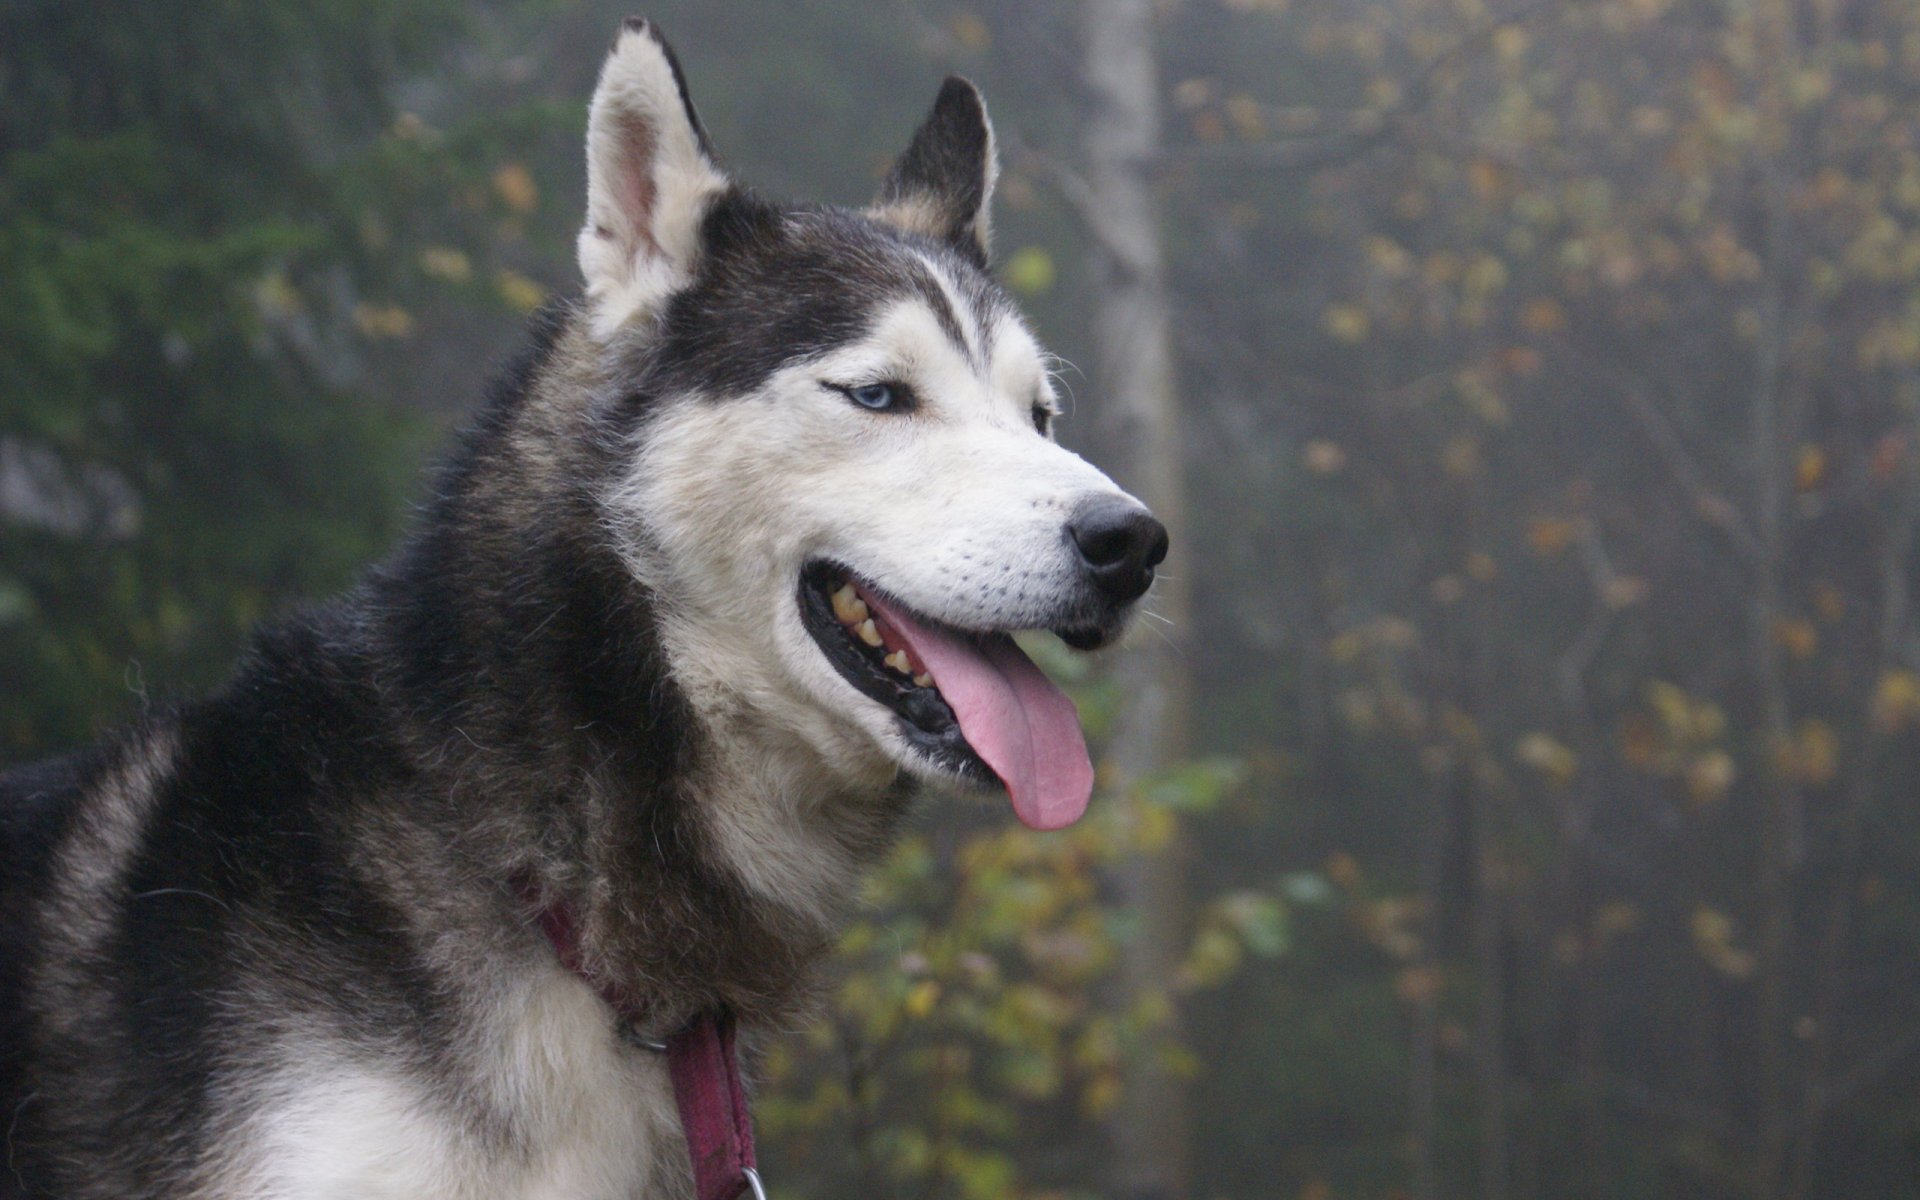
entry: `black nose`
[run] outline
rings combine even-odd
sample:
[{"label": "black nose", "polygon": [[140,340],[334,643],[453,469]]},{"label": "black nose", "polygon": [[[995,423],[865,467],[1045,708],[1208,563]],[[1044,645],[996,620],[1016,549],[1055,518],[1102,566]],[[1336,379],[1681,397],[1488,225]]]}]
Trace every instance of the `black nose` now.
[{"label": "black nose", "polygon": [[1166,558],[1169,542],[1167,530],[1144,508],[1130,499],[1105,494],[1083,501],[1068,523],[1068,530],[1095,587],[1117,604],[1129,602],[1144,594],[1154,579],[1154,568]]}]

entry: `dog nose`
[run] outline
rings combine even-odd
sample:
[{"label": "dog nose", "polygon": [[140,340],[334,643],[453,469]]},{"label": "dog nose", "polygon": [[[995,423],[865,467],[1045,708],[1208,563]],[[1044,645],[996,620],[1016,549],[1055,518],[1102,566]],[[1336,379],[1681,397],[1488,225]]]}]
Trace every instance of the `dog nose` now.
[{"label": "dog nose", "polygon": [[1154,579],[1154,568],[1165,559],[1170,541],[1165,527],[1136,502],[1115,495],[1101,495],[1082,502],[1069,521],[1068,530],[1093,583],[1105,596],[1118,603],[1130,602],[1145,593]]}]

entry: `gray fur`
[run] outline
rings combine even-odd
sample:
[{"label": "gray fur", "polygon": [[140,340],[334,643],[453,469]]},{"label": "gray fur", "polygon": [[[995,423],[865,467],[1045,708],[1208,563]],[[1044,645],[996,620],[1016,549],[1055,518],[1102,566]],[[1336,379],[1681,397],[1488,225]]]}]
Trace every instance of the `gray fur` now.
[{"label": "gray fur", "polygon": [[[1009,301],[982,271],[991,136],[948,88],[879,207],[862,213],[772,203],[721,176],[665,43],[645,23],[623,28],[595,96],[583,300],[551,309],[449,460],[415,534],[348,595],[264,629],[225,688],[94,748],[0,776],[0,1189],[8,1197],[674,1197],[688,1194],[687,1166],[662,1062],[620,1037],[623,1018],[657,1038],[706,1010],[730,1009],[750,1040],[800,1020],[847,899],[924,783],[973,780],[916,745],[902,717],[849,686],[827,663],[795,600],[810,564],[829,557],[958,631],[1055,627],[1088,644],[1115,636],[1132,605],[1089,586],[1067,527],[1089,496],[1120,497],[1103,475],[1052,443],[1036,414],[1054,405],[1041,354]],[[538,929],[532,894],[562,899],[577,913],[586,981],[565,970]],[[912,414],[863,413],[838,390],[879,371],[915,392]]]}]

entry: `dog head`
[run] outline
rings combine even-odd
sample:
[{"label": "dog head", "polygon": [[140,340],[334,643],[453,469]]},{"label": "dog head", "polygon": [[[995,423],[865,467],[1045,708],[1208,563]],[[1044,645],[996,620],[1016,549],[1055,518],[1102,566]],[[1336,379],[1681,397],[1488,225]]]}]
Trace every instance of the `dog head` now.
[{"label": "dog head", "polygon": [[629,21],[604,67],[589,115],[588,213],[578,244],[590,327],[608,384],[641,412],[622,476],[604,500],[630,566],[658,593],[667,650],[708,716],[784,730],[848,780],[905,770],[918,777],[1004,785],[1021,819],[1039,828],[1068,824],[1084,810],[1092,776],[1073,706],[1013,644],[1010,631],[1050,629],[1081,650],[1117,637],[1166,553],[1166,533],[1141,504],[1051,436],[1057,404],[1046,355],[989,271],[988,207],[996,173],[993,132],[979,92],[952,77],[867,209],[778,205],[732,183],[718,166],[671,51],[649,24]]}]

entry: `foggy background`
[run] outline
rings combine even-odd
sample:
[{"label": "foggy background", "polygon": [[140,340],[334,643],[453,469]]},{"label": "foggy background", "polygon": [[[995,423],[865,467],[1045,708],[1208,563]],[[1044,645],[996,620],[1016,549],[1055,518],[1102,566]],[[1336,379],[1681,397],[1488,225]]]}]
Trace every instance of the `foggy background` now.
[{"label": "foggy background", "polygon": [[[1905,0],[1130,0],[653,5],[730,172],[773,193],[863,203],[951,70],[983,86],[1001,138],[996,267],[1069,367],[1063,436],[1156,506],[1176,548],[1129,649],[1088,664],[1037,648],[1080,699],[1103,771],[1089,820],[1065,835],[1028,834],[997,803],[933,802],[873,884],[820,1020],[765,1048],[756,1107],[775,1196],[979,1198],[1916,1197],[1920,1190],[1920,653],[1912,608],[1920,482],[1920,4]],[[574,291],[585,100],[626,5],[589,0],[152,0],[139,4],[4,0],[0,18],[0,762],[25,762],[219,682],[251,623],[336,589],[397,538],[442,434],[472,408],[531,308]]]}]

